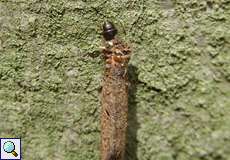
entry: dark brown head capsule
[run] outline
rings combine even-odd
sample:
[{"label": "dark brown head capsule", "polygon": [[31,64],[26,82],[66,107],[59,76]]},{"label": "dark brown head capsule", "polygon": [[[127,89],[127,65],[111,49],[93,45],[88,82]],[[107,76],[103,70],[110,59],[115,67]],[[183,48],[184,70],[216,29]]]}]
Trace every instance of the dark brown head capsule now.
[{"label": "dark brown head capsule", "polygon": [[108,41],[114,39],[115,35],[117,34],[117,30],[113,24],[112,22],[105,22],[103,26],[103,35],[106,41]]}]

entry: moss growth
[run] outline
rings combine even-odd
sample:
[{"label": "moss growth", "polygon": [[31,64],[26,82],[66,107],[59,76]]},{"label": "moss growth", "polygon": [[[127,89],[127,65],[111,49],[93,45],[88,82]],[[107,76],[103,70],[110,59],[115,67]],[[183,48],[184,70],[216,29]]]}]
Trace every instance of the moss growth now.
[{"label": "moss growth", "polygon": [[228,123],[230,115],[230,56],[229,33],[230,17],[230,1],[226,0],[193,1],[183,1],[179,2],[170,0],[153,2],[149,0],[141,1],[85,1],[50,0],[46,1],[28,0],[0,0],[0,129],[0,137],[21,137],[23,142],[23,159],[71,159],[82,160],[89,159],[94,160],[99,159],[100,130],[99,119],[100,108],[99,93],[103,64],[98,49],[101,44],[100,28],[103,21],[109,19],[118,25],[121,37],[131,43],[133,47],[133,55],[131,61],[130,75],[132,83],[130,98],[129,128],[127,150],[127,159],[182,160],[186,159],[195,160],[226,160],[230,158],[230,153],[228,149],[230,145],[230,128]]}]

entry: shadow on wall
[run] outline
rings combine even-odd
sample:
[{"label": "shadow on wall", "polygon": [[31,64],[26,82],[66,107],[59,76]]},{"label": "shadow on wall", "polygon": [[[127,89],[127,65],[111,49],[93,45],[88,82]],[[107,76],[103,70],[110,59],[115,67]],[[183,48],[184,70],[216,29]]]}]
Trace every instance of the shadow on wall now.
[{"label": "shadow on wall", "polygon": [[136,94],[138,78],[137,69],[135,66],[131,65],[129,65],[128,70],[128,75],[130,84],[129,89],[128,110],[128,129],[126,137],[126,141],[127,141],[126,147],[125,160],[137,160],[137,144],[138,146],[137,137],[137,131],[139,127],[139,125],[137,119],[137,109]]}]

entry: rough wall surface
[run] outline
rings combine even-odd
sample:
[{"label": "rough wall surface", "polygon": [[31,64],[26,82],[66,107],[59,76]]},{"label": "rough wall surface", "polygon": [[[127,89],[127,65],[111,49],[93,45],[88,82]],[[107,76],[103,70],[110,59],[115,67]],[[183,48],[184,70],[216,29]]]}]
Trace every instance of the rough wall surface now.
[{"label": "rough wall surface", "polygon": [[103,21],[109,19],[117,25],[120,31],[120,37],[130,43],[133,48],[133,55],[131,60],[129,73],[131,82],[130,93],[128,141],[126,155],[126,160],[230,160],[230,154],[230,26],[230,0],[207,0],[203,1],[195,0],[135,0],[131,1],[127,0],[32,0],[0,0],[0,137],[21,137],[23,142],[23,160],[98,160],[100,156],[99,146],[100,142],[100,124],[99,120],[100,108],[99,94],[103,69],[103,62],[100,55],[99,48],[101,44],[101,25]]}]

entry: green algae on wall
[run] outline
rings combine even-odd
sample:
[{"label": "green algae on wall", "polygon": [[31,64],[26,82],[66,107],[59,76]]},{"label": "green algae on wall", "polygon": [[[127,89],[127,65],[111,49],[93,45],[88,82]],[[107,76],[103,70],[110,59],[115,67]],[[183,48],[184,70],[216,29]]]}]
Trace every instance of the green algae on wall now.
[{"label": "green algae on wall", "polygon": [[169,0],[161,1],[157,0],[129,1],[104,1],[30,0],[0,0],[0,137],[21,137],[23,145],[23,159],[29,159],[97,160],[100,156],[100,124],[99,120],[100,108],[99,94],[103,69],[103,64],[99,50],[101,43],[101,24],[108,19],[114,22],[118,27],[120,32],[119,36],[132,45],[133,55],[131,59],[129,72],[131,84],[130,93],[128,141],[126,155],[127,160],[230,160],[230,128],[228,123],[230,119],[230,42],[230,4],[230,0],[182,1]]}]

